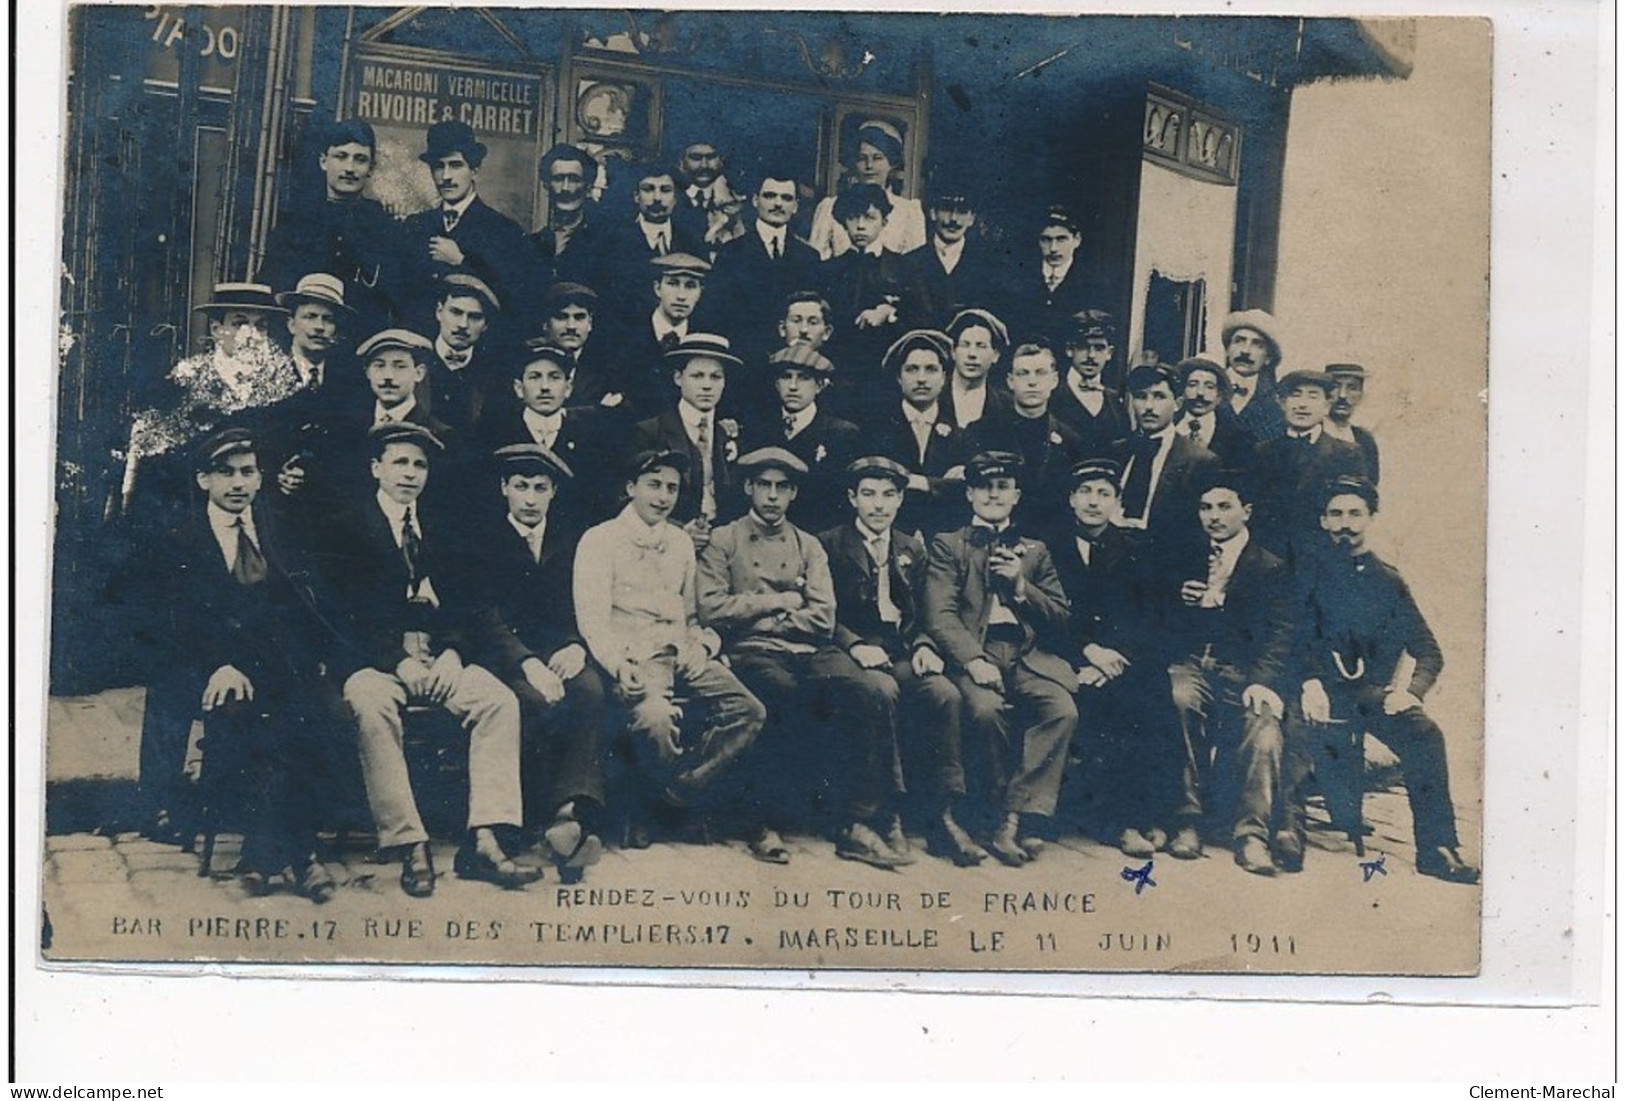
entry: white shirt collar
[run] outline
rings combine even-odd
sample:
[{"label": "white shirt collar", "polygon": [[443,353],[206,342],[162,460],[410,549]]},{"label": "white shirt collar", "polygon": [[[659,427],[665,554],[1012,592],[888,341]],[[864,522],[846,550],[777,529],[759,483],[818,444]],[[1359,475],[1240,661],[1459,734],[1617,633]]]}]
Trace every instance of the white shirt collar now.
[{"label": "white shirt collar", "polygon": [[933,425],[939,419],[940,411],[940,398],[926,410],[922,411],[905,400],[901,404],[905,419],[909,424],[923,424],[929,426]]},{"label": "white shirt collar", "polygon": [[657,308],[651,315],[652,329],[657,340],[663,340],[668,333],[675,333],[679,339],[686,337],[688,330],[688,319],[684,319],[678,323],[674,324]]},{"label": "white shirt collar", "polygon": [[757,219],[754,224],[757,233],[763,244],[771,250],[775,240],[777,244],[777,250],[780,256],[785,255],[787,242],[787,226],[774,227]]},{"label": "white shirt collar", "polygon": [[1058,282],[1064,280],[1073,265],[1074,257],[1059,265],[1053,266],[1047,263],[1043,264],[1042,270],[1046,280],[1053,278]]},{"label": "white shirt collar", "polygon": [[781,410],[781,420],[785,421],[788,426],[793,426],[792,436],[797,435],[806,429],[817,415],[816,401],[795,414],[786,414]]},{"label": "white shirt collar", "polygon": [[460,221],[477,197],[477,191],[471,190],[465,198],[456,204],[442,204],[440,208],[442,215],[455,211]]},{"label": "white shirt collar", "polygon": [[302,385],[309,386],[319,371],[325,384],[325,363],[317,364],[303,357],[296,347],[291,352],[291,359],[300,377]]},{"label": "white shirt collar", "polygon": [[636,220],[647,244],[653,248],[657,242],[663,240],[669,248],[672,243],[672,227],[670,221],[662,223],[648,223],[640,213]]},{"label": "white shirt collar", "polygon": [[516,533],[529,544],[534,545],[544,539],[547,526],[547,520],[545,516],[541,522],[533,527],[524,525],[510,513],[505,518]]},{"label": "white shirt collar", "polygon": [[255,526],[251,508],[245,508],[241,513],[233,514],[209,501],[206,510],[211,528],[225,558],[227,569],[234,567],[237,548],[237,520],[241,517],[243,528],[257,548],[261,545]]},{"label": "white shirt collar", "polygon": [[709,425],[714,418],[714,411],[702,411],[688,403],[685,399],[679,398],[677,407],[681,421],[692,437],[702,423]]},{"label": "white shirt collar", "polygon": [[477,346],[471,346],[462,352],[468,358],[461,364],[453,367],[448,358],[455,350],[441,338],[437,336],[435,343],[435,351],[442,361],[452,370],[461,370],[472,364],[472,359]]},{"label": "white shirt collar", "polygon": [[533,435],[556,435],[562,427],[563,411],[557,411],[550,415],[542,415],[527,407],[522,412],[522,420]]},{"label": "white shirt collar", "polygon": [[1287,429],[1287,438],[1306,438],[1312,444],[1318,442],[1323,430],[1323,424],[1318,423],[1307,430]]},{"label": "white shirt collar", "polygon": [[409,396],[404,402],[390,409],[386,410],[382,403],[375,400],[375,404],[373,420],[374,425],[384,422],[386,412],[392,424],[405,421],[416,406],[415,396]]},{"label": "white shirt collar", "polygon": [[866,248],[861,250],[864,254],[878,258],[885,250],[884,243],[878,239]]},{"label": "white shirt collar", "polygon": [[[1222,543],[1217,544],[1223,560],[1233,571],[1234,563],[1250,541],[1250,531],[1244,527],[1237,535]],[[1210,549],[1215,545],[1210,538]]]},{"label": "white shirt collar", "polygon": [[422,521],[419,515],[416,501],[411,505],[402,504],[391,497],[380,487],[374,496],[390,527],[397,546],[401,545],[405,515],[408,508],[412,510],[415,525],[420,536],[422,535]]},{"label": "white shirt collar", "polygon": [[933,248],[944,270],[950,274],[954,271],[962,256],[965,245],[965,238],[961,238],[957,241],[950,244],[944,244],[933,234],[932,242]]}]

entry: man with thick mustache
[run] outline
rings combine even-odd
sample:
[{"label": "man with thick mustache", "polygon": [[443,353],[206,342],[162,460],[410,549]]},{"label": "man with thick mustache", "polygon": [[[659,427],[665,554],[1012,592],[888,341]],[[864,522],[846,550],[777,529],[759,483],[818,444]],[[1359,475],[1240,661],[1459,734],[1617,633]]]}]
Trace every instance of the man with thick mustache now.
[{"label": "man with thick mustache", "polygon": [[751,201],[756,217],[744,235],[716,250],[714,282],[716,299],[726,304],[726,325],[735,335],[736,350],[747,364],[756,364],[783,344],[775,323],[781,320],[780,310],[787,295],[814,285],[819,258],[815,250],[793,232],[792,223],[799,209],[798,184],[788,169],[770,168],[763,173]]},{"label": "man with thick mustache", "polygon": [[926,245],[905,255],[922,296],[921,321],[928,326],[945,326],[959,311],[971,308],[994,308],[1003,293],[993,257],[981,239],[971,234],[977,223],[977,209],[965,188],[944,181],[934,188],[929,208],[931,235]]},{"label": "man with thick mustache", "polygon": [[1276,372],[1281,363],[1281,350],[1275,318],[1259,308],[1230,313],[1223,322],[1222,335],[1227,373],[1230,384],[1230,406],[1238,421],[1251,435],[1256,443],[1261,445],[1284,434],[1286,429],[1284,417],[1275,397]]},{"label": "man with thick mustache", "polygon": [[1372,433],[1363,427],[1352,424],[1352,416],[1365,397],[1366,367],[1353,363],[1329,364],[1324,371],[1333,378],[1335,386],[1328,414],[1323,424],[1326,433],[1334,438],[1355,444],[1360,449],[1365,461],[1367,475],[1374,485],[1380,484],[1380,466],[1378,445]]},{"label": "man with thick mustache", "polygon": [[647,297],[642,291],[651,260],[677,255],[703,259],[708,251],[704,241],[673,220],[678,200],[677,186],[672,170],[659,166],[648,166],[636,171],[632,197],[636,213],[630,220],[616,221],[605,247],[599,289],[620,310],[620,319],[630,332],[640,330]]},{"label": "man with thick mustache", "polygon": [[[1480,871],[1460,858],[1443,734],[1423,709],[1423,699],[1443,670],[1443,654],[1399,572],[1369,549],[1366,536],[1380,504],[1377,488],[1366,478],[1347,474],[1327,482],[1321,494],[1320,527],[1325,536],[1324,552],[1305,564],[1302,602],[1292,610],[1298,628],[1293,648],[1299,713],[1305,722],[1290,728],[1306,745],[1330,800],[1339,771],[1335,762],[1351,758],[1349,739],[1369,732],[1384,741],[1400,760],[1414,822],[1417,872],[1451,882],[1476,884]],[[1302,855],[1302,791],[1292,783],[1296,853]],[[1342,777],[1353,789],[1353,807],[1357,807],[1363,776]],[[1402,677],[1401,654],[1412,657],[1414,669]],[[1298,759],[1295,771],[1302,773],[1310,762]]]},{"label": "man with thick mustache", "polygon": [[593,155],[575,146],[560,142],[552,147],[541,159],[537,169],[548,199],[548,222],[525,239],[531,248],[530,292],[516,307],[524,310],[534,305],[541,292],[554,283],[566,281],[594,284],[603,236],[598,204],[589,198],[600,168]]},{"label": "man with thick mustache", "polygon": [[1192,357],[1180,362],[1177,368],[1184,380],[1183,409],[1176,423],[1176,431],[1209,450],[1227,467],[1241,469],[1253,467],[1257,460],[1256,447],[1250,434],[1238,422],[1229,404],[1231,386],[1228,374],[1220,364],[1205,357]]}]

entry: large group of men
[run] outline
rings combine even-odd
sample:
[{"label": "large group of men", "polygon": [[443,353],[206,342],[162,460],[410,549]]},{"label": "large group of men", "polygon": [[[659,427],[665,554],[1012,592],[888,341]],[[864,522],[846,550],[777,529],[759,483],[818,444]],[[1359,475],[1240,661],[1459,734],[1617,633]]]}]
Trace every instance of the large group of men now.
[{"label": "large group of men", "polygon": [[804,182],[771,165],[740,181],[714,143],[690,143],[676,164],[629,168],[630,207],[592,198],[602,167],[584,150],[556,144],[538,164],[548,223],[531,234],[478,197],[484,146],[466,124],[435,123],[422,156],[439,204],[398,220],[367,195],[378,144],[364,121],[334,122],[320,148],[321,197],[283,212],[254,283],[222,284],[204,306],[212,347],[170,371],[168,394],[136,418],[125,492],[163,522],[128,575],[151,663],[140,778],[154,837],[188,832],[188,730],[202,717],[204,774],[234,773],[245,885],[326,900],[338,889],[318,847],[356,773],[380,852],[398,861],[405,894],[429,896],[437,881],[407,729],[448,711],[466,739],[466,818],[455,873],[518,890],[549,864],[573,882],[615,843],[737,837],[759,861],[788,863],[787,832],[828,834],[839,856],[889,870],[916,862],[915,841],[955,865],[1031,863],[1062,829],[1088,832],[1137,857],[1195,858],[1215,842],[1260,876],[1303,867],[1306,797],[1347,765],[1352,738],[1376,734],[1401,758],[1415,824],[1419,873],[1476,883],[1458,848],[1442,735],[1421,702],[1443,665],[1440,649],[1399,574],[1367,547],[1379,503],[1377,443],[1353,421],[1367,373],[1351,364],[1284,372],[1275,319],[1256,308],[1226,318],[1221,358],[1124,360],[1104,281],[1080,257],[1081,223],[1063,207],[1048,210],[1031,252],[1001,256],[976,235],[975,198],[937,181],[922,204],[893,193],[904,145],[884,121],[862,126],[852,181],[803,220]]}]

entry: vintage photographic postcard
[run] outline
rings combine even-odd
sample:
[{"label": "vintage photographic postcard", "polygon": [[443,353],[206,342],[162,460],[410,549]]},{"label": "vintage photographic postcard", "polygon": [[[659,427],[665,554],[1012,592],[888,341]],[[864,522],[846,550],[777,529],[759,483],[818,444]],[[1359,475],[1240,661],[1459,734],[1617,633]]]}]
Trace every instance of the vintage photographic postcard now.
[{"label": "vintage photographic postcard", "polygon": [[81,6],[68,10],[40,958],[50,965],[137,961],[1467,976],[1479,971],[1483,801],[1491,26],[1487,19],[604,11],[453,7]]}]

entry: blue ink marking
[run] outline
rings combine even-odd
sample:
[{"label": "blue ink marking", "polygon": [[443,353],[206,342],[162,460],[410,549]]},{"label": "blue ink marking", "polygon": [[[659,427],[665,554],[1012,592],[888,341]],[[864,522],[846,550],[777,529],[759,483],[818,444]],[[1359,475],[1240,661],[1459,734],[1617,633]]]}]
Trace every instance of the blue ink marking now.
[{"label": "blue ink marking", "polygon": [[1388,874],[1385,864],[1385,854],[1372,861],[1362,861],[1359,865],[1363,874],[1363,882],[1370,882],[1374,875],[1380,874],[1384,876]]},{"label": "blue ink marking", "polygon": [[1123,880],[1135,883],[1135,892],[1138,896],[1146,886],[1154,887],[1158,885],[1151,877],[1153,866],[1153,861],[1148,860],[1143,867],[1136,869],[1125,866],[1120,873]]}]

